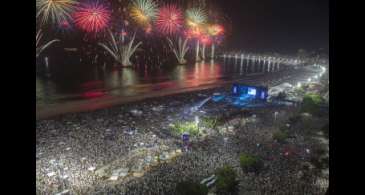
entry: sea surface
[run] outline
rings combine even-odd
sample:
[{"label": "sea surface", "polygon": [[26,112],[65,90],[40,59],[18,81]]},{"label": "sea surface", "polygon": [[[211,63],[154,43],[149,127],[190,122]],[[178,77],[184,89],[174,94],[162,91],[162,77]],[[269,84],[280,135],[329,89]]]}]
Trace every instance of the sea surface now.
[{"label": "sea surface", "polygon": [[236,59],[229,60],[217,59],[215,61],[209,60],[197,63],[191,63],[184,65],[174,65],[174,64],[162,66],[136,65],[130,68],[116,68],[112,66],[107,66],[104,68],[99,64],[88,61],[70,60],[65,59],[62,63],[53,61],[48,58],[48,69],[47,67],[44,58],[38,58],[37,63],[36,88],[36,100],[37,106],[43,106],[51,104],[56,104],[81,100],[93,99],[108,96],[117,96],[121,98],[135,96],[141,96],[159,91],[175,89],[186,89],[199,88],[206,85],[218,84],[222,82],[233,81],[238,79],[251,78],[265,74],[270,74],[290,68],[287,66],[271,66],[269,71],[267,64]]}]

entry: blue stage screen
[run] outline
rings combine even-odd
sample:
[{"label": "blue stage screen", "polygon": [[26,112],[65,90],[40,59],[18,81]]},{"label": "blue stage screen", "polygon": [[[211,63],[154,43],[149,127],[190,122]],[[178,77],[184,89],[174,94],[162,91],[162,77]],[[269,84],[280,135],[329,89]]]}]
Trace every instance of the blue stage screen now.
[{"label": "blue stage screen", "polygon": [[255,97],[256,93],[256,89],[254,88],[248,88],[248,94],[250,95],[254,95]]}]

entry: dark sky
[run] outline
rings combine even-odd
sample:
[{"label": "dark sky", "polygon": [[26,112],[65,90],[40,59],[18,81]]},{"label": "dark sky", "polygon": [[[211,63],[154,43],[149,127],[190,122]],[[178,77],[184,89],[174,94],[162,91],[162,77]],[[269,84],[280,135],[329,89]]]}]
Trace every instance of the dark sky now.
[{"label": "dark sky", "polygon": [[328,53],[329,31],[329,0],[216,0],[216,2],[222,10],[232,22],[232,30],[230,35],[226,41],[228,47],[234,49],[240,49],[255,52],[275,52],[289,54],[295,53],[298,49],[302,48],[310,51],[322,48]]},{"label": "dark sky", "polygon": [[[207,3],[213,6],[213,10],[217,10],[218,16],[222,15],[228,20],[223,22],[228,32],[226,38],[223,43],[224,50],[244,50],[250,52],[275,52],[283,54],[295,54],[298,50],[302,48],[308,51],[316,50],[323,48],[324,53],[328,53],[329,45],[329,0],[206,0]],[[69,38],[75,33],[69,33],[67,36],[72,44],[76,43],[75,39]],[[185,3],[186,0],[168,0],[174,2],[180,1]],[[167,0],[160,0],[163,2],[167,2]],[[75,36],[77,40],[82,41]]]}]

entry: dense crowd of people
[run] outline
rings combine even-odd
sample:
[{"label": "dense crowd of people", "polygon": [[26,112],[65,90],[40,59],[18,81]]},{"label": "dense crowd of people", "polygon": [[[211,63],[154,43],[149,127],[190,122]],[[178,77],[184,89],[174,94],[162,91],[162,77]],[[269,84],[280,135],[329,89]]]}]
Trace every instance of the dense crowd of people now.
[{"label": "dense crowd of people", "polygon": [[[237,112],[237,109],[227,106],[206,106],[201,108],[200,112],[210,116],[216,116],[223,113],[228,116],[223,126],[216,127],[233,126],[233,130],[222,134],[213,132],[203,140],[192,142],[189,150],[170,162],[162,162],[145,173],[143,177],[123,179],[113,182],[107,180],[110,175],[100,176],[101,169],[129,155],[134,149],[165,145],[171,149],[177,149],[182,147],[182,142],[180,137],[173,136],[169,130],[169,125],[177,120],[189,120],[192,116],[186,113],[187,109],[211,94],[218,89],[212,89],[199,92],[173,96],[110,108],[87,113],[71,114],[49,120],[43,120],[37,121],[36,138],[37,143],[36,182],[37,194],[55,194],[67,190],[71,194],[134,194],[139,195],[156,194],[175,194],[175,188],[178,182],[185,180],[191,180],[199,182],[203,179],[212,175],[216,169],[226,164],[232,166],[238,173],[239,186],[240,192],[260,194],[324,194],[328,185],[328,178],[323,179],[311,169],[306,173],[302,163],[309,161],[310,157],[308,150],[313,150],[320,145],[315,139],[305,139],[302,131],[293,131],[294,136],[289,139],[287,144],[276,143],[272,138],[273,132],[286,122],[292,111],[289,107],[276,110],[269,108],[238,115],[228,114]],[[256,155],[263,159],[265,167],[258,173],[245,173],[239,168],[239,153],[248,153]],[[274,113],[278,110],[279,114],[274,118]],[[227,87],[218,90],[229,90]]]}]

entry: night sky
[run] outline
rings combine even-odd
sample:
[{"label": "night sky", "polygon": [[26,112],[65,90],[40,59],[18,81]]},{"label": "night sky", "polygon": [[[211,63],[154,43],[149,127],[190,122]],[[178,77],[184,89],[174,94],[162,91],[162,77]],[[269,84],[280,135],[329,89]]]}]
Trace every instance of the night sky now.
[{"label": "night sky", "polygon": [[[223,45],[217,48],[220,51],[242,50],[247,52],[260,53],[270,53],[274,52],[286,55],[295,55],[299,49],[304,49],[310,52],[315,51],[316,53],[320,49],[321,53],[328,54],[329,46],[329,0],[205,0],[207,6],[209,10],[213,10],[208,15],[226,28],[225,39],[222,43]],[[56,33],[56,37],[62,37],[63,42],[58,44],[63,44],[63,47],[78,47],[77,44],[85,44],[84,38],[84,33],[78,31],[64,34]],[[200,4],[203,0],[159,0],[160,4],[171,2],[181,5],[186,5],[190,2]],[[49,40],[54,37],[54,33],[45,33]],[[146,44],[147,44],[147,40],[142,40]],[[117,0],[111,1],[119,3]],[[158,39],[155,41],[162,41]],[[57,48],[50,48],[51,50]]]},{"label": "night sky", "polygon": [[226,41],[226,47],[232,49],[245,50],[251,52],[276,52],[286,54],[294,54],[301,48],[311,51],[323,48],[324,53],[328,53],[329,41],[329,0],[215,0],[222,10],[231,21],[232,30]]}]

